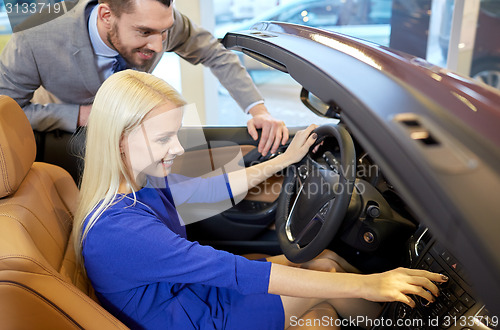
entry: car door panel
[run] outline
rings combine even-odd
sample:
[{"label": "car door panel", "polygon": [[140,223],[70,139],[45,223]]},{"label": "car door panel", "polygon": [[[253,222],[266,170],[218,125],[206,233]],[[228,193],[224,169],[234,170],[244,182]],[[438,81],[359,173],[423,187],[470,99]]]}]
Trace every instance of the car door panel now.
[{"label": "car door panel", "polygon": [[[257,253],[276,254],[281,252],[273,228],[278,198],[283,180],[282,176],[277,174],[250,190],[242,201],[231,208],[207,219],[187,225],[187,230],[189,238],[214,247],[241,254],[246,253]],[[257,150],[258,141],[254,141],[248,133],[246,127],[204,127],[203,132],[207,142],[206,146],[201,146],[186,150],[185,154],[176,159],[175,166],[182,167],[184,173],[195,173],[195,164],[208,161],[207,154],[212,164],[219,164],[227,162],[234,158],[235,147],[240,148],[245,166],[249,166],[267,160],[271,155],[264,157],[259,154]],[[179,134],[181,141],[188,139],[194,128],[183,128]],[[290,136],[292,137],[301,128],[290,128]],[[283,152],[285,148],[281,147],[279,152]],[[210,152],[205,147],[210,146]],[[218,159],[214,161],[214,154]]]}]

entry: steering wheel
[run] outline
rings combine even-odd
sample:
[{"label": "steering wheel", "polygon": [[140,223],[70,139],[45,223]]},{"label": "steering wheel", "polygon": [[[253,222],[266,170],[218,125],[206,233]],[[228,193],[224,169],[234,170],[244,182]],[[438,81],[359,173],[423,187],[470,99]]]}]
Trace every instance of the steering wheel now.
[{"label": "steering wheel", "polygon": [[[329,124],[318,127],[315,131],[318,135],[316,145],[328,137],[334,137],[337,141],[340,148],[340,161],[335,160],[331,152],[327,151],[322,155],[329,166],[325,167],[312,159],[311,152],[315,146],[311,147],[310,152],[299,162],[290,166],[286,169],[282,192],[278,201],[276,225],[278,238],[282,251],[289,260],[296,263],[301,263],[311,260],[326,248],[336,234],[345,217],[354,187],[354,183],[356,176],[356,155],[353,141],[349,133],[343,126]],[[328,148],[328,144],[322,147]]]}]

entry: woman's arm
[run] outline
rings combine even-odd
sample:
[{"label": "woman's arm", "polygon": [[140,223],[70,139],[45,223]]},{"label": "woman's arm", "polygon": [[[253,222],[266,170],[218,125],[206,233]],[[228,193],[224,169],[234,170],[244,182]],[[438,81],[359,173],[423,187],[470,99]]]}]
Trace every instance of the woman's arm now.
[{"label": "woman's arm", "polygon": [[306,155],[309,149],[316,140],[316,135],[311,133],[318,125],[310,125],[307,129],[297,132],[293,140],[290,144],[285,153],[265,162],[234,172],[228,173],[228,177],[233,195],[246,194],[250,188],[254,187],[274,174],[299,161]]},{"label": "woman's arm", "polygon": [[350,264],[343,258],[336,253],[330,250],[324,249],[320,254],[310,261],[298,264],[290,261],[283,254],[274,256],[267,257],[266,260],[270,262],[287,266],[320,271],[333,272],[361,273],[361,271]]},{"label": "woman's arm", "polygon": [[434,282],[440,283],[448,281],[445,276],[427,271],[401,268],[378,274],[363,275],[359,274],[323,272],[291,267],[278,264],[272,264],[268,293],[289,296],[311,298],[362,298],[367,300],[383,302],[390,301],[399,301],[415,307],[415,302],[407,294],[412,294],[420,296],[432,302],[436,300],[433,296],[439,296],[439,290]]}]

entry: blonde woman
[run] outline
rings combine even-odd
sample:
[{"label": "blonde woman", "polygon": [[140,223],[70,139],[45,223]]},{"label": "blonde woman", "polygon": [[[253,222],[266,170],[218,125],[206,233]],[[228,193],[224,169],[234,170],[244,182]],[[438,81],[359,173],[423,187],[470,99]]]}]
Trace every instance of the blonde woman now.
[{"label": "blonde woman", "polygon": [[[285,153],[264,163],[244,169],[246,176],[236,172],[207,179],[194,179],[182,189],[181,196],[174,202],[170,186],[177,178],[169,176],[174,159],[184,152],[177,136],[181,123],[184,100],[172,87],[150,74],[127,70],[108,78],[97,93],[88,124],[85,166],[81,188],[81,200],[75,219],[75,247],[102,304],[127,325],[133,328],[164,329],[284,329],[311,308],[325,302],[332,305],[344,317],[357,311],[375,318],[380,306],[367,301],[401,301],[411,306],[415,304],[408,294],[418,295],[432,302],[438,293],[435,283],[447,281],[442,275],[417,270],[399,269],[379,274],[365,275],[304,269],[287,265],[283,257],[269,258],[277,262],[254,261],[187,240],[185,228],[175,209],[180,202],[216,201],[242,192],[301,159],[315,141],[314,124],[297,134]],[[327,251],[310,264],[309,268],[327,270],[331,268],[332,254]],[[244,184],[237,182],[246,177]],[[154,183],[164,182],[163,186]]]}]

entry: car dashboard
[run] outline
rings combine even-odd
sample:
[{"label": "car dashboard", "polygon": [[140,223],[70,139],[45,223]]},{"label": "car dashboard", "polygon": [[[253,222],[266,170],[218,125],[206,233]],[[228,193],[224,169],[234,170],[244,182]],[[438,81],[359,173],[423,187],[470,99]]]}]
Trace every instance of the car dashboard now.
[{"label": "car dashboard", "polygon": [[[358,190],[352,198],[370,199],[361,203],[365,205],[364,212],[350,211],[344,221],[369,222],[381,216],[380,208],[385,200],[393,215],[392,219],[398,219],[400,223],[390,235],[406,238],[403,243],[385,236],[385,244],[389,244],[390,254],[387,248],[371,254],[369,249],[363,249],[369,240],[381,239],[380,235],[366,236],[369,232],[381,233],[379,225],[374,225],[374,229],[370,228],[370,224],[361,225],[363,230],[344,228],[345,232],[339,235],[338,240],[334,239],[329,247],[344,256],[347,260],[366,273],[382,271],[400,266],[416,269],[426,270],[445,275],[449,278],[448,282],[439,285],[440,295],[433,304],[420,297],[412,297],[416,303],[416,309],[402,303],[387,303],[382,317],[393,327],[411,329],[429,329],[433,328],[450,329],[473,329],[498,328],[500,322],[498,316],[491,313],[476,293],[468,273],[472,271],[464,266],[460,260],[433,236],[429,228],[419,223],[396,189],[386,178],[383,171],[359,145],[355,143],[357,147],[357,183]],[[314,158],[318,163],[335,171],[339,171],[339,148],[335,145],[326,152],[320,148]],[[360,194],[361,183],[374,188],[381,195],[368,194]],[[407,227],[409,222],[416,226],[410,228],[415,231],[410,235]],[[375,204],[377,209],[371,219],[369,214]],[[406,225],[401,224],[401,219],[407,220]],[[353,236],[357,236],[356,241],[349,238]],[[372,261],[376,259],[376,267]],[[362,242],[361,246],[355,242]]]},{"label": "car dashboard", "polygon": [[[397,224],[387,237],[405,241],[395,243],[401,249],[381,248],[380,252],[386,257],[395,254],[383,267],[395,265],[397,259],[400,266],[445,273],[450,281],[440,287],[440,296],[434,304],[416,298],[417,307],[412,309],[401,303],[387,303],[382,317],[392,321],[392,328],[423,329],[474,329],[497,328],[500,314],[500,259],[499,252],[500,216],[497,193],[500,188],[500,137],[499,92],[471,80],[435,66],[422,59],[357,39],[327,31],[278,22],[263,22],[246,31],[228,33],[222,43],[229,49],[241,51],[276,69],[287,73],[303,87],[301,98],[306,106],[318,115],[340,120],[355,140],[358,164],[376,165],[384,170],[358,176],[355,183],[374,188],[375,202],[389,205],[386,218]],[[365,272],[375,271],[381,260],[374,251],[363,250],[363,240],[370,239],[351,227],[369,222],[369,199],[356,189],[352,194],[361,198],[359,205],[347,212],[351,228],[343,228],[331,248],[342,252],[344,257]],[[317,163],[333,170],[336,165],[334,147],[329,155],[322,151],[316,159]],[[320,99],[322,106],[313,106]]]}]

